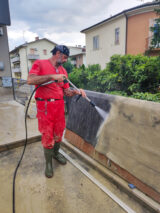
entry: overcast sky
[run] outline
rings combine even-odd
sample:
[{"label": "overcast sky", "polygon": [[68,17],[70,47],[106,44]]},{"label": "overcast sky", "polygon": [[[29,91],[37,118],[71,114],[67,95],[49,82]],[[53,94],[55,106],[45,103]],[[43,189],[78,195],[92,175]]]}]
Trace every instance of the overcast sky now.
[{"label": "overcast sky", "polygon": [[8,28],[9,46],[11,51],[16,46],[20,45],[26,41],[34,41],[36,36],[39,36],[39,38],[47,38],[58,44],[63,44],[75,46],[76,45],[85,45],[85,36],[82,32],[81,34],[80,31],[97,23],[109,17],[126,9],[131,8],[140,4],[148,2],[153,0],[147,0],[142,1],[138,0],[57,0],[9,0],[11,20],[11,24]]}]

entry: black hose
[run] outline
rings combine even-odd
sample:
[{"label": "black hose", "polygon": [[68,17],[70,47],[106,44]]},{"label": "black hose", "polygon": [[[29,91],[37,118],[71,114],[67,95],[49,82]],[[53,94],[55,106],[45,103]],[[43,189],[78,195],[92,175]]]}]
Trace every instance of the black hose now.
[{"label": "black hose", "polygon": [[39,85],[35,88],[31,94],[31,95],[28,102],[25,113],[25,126],[26,134],[26,138],[22,154],[16,168],[14,172],[13,180],[13,184],[12,197],[13,197],[12,204],[13,209],[12,209],[13,211],[11,212],[15,213],[15,185],[16,175],[21,162],[23,158],[24,154],[27,144],[27,140],[28,136],[27,131],[27,115],[29,106],[34,93],[35,93],[35,91],[40,87],[44,85],[42,84]]}]

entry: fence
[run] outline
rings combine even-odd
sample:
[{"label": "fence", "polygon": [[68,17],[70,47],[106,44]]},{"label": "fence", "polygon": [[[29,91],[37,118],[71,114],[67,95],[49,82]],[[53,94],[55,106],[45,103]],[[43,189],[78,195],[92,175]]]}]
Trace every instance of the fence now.
[{"label": "fence", "polygon": [[13,78],[13,88],[15,100],[19,102],[24,105],[25,105],[25,103],[28,99],[28,98],[31,94],[34,89],[34,86],[32,85],[28,85],[26,81],[26,80],[19,79],[15,78]]}]

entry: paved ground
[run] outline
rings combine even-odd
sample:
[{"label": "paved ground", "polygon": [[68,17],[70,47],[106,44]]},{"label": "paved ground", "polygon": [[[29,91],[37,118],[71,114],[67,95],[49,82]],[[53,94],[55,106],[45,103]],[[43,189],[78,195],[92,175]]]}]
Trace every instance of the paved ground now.
[{"label": "paved ground", "polygon": [[[25,128],[24,121],[25,110],[24,106],[15,101],[4,101],[0,103],[0,146],[5,144],[9,144],[16,141],[20,140],[25,139]],[[41,134],[38,132],[37,123],[37,119],[29,119],[27,120],[28,132],[28,137],[33,137]]]},{"label": "paved ground", "polygon": [[[25,155],[17,175],[16,184],[16,213],[78,213],[102,213],[106,212],[111,213],[124,213],[124,211],[113,201],[78,170],[72,165],[68,161],[66,166],[59,165],[54,159],[54,177],[50,179],[44,177],[44,162],[43,151],[40,143],[33,143],[35,144],[28,145],[26,151]],[[12,183],[13,173],[21,153],[22,148],[18,148],[9,151],[0,153],[0,172],[0,212],[7,213],[12,213]]]},{"label": "paved ground", "polygon": [[[55,161],[53,161],[54,165],[54,177],[50,179],[45,178],[44,173],[44,161],[43,150],[40,142],[28,145],[21,165],[18,171],[16,182],[16,213],[85,213],[123,213],[124,210],[96,186],[78,170],[68,162],[66,166],[61,166]],[[24,106],[14,101],[7,101],[3,102],[0,102],[0,146],[6,144],[10,144],[20,140],[25,139],[24,116]],[[0,153],[0,212],[5,213],[12,213],[12,186],[13,174],[22,152],[23,147],[21,147]],[[114,186],[107,180],[96,174],[98,179],[118,196],[138,213],[147,213],[149,212],[129,197]],[[37,129],[37,119],[27,119],[28,127],[29,137],[37,136],[40,135]],[[95,175],[95,169],[90,169],[87,165],[83,165],[85,169]],[[71,152],[71,157],[76,158]],[[82,164],[80,159],[78,163]]]}]

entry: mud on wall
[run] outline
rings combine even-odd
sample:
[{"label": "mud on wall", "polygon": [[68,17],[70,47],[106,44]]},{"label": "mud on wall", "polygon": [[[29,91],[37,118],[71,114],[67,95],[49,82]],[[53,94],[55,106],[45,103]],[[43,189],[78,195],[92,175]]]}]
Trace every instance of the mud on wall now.
[{"label": "mud on wall", "polygon": [[160,192],[160,126],[160,104],[153,102],[139,100],[117,96],[113,96],[94,92],[87,91],[88,97],[92,99],[96,104],[98,106],[105,110],[108,114],[107,118],[103,123],[101,118],[93,107],[92,108],[86,100],[81,99],[76,103],[76,97],[70,98],[68,103],[69,107],[69,113],[67,123],[67,129],[68,129],[74,132],[90,144],[95,147],[95,150],[101,153],[140,180],[144,183],[153,188],[155,191]]}]

